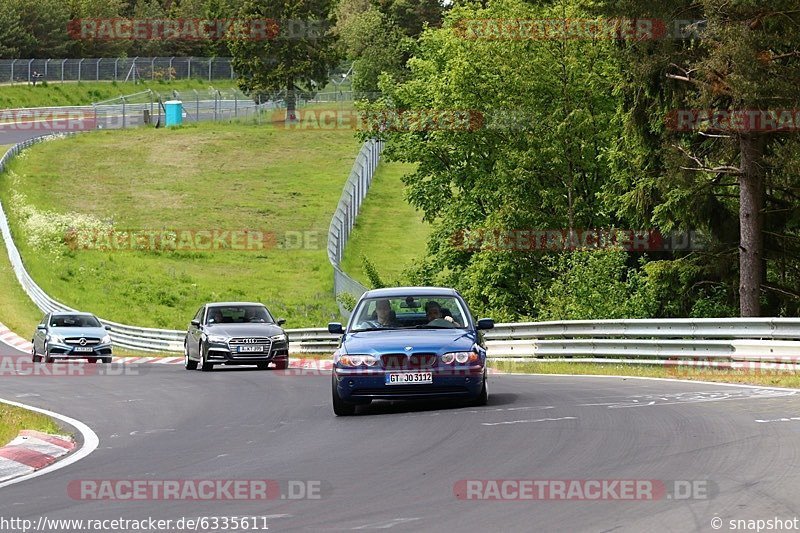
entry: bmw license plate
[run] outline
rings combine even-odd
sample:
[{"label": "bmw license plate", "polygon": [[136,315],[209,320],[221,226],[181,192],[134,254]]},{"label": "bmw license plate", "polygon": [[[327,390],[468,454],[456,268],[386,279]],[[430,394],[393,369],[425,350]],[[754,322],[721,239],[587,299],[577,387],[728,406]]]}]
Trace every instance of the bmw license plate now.
[{"label": "bmw license plate", "polygon": [[93,352],[93,348],[88,346],[83,346],[85,347],[79,346],[77,347],[75,347],[74,350],[76,352]]},{"label": "bmw license plate", "polygon": [[239,346],[238,348],[238,352],[241,353],[262,353],[264,350],[264,346],[256,345],[252,346]]},{"label": "bmw license plate", "polygon": [[393,373],[385,375],[385,385],[391,385],[416,384],[432,384],[432,372],[414,372],[412,373]]}]

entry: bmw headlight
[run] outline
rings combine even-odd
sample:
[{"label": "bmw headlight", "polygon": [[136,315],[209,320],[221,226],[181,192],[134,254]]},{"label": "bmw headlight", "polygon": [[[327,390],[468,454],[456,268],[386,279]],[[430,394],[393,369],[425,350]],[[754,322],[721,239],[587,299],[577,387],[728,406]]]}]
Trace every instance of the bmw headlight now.
[{"label": "bmw headlight", "polygon": [[366,366],[371,367],[377,364],[378,360],[377,358],[371,355],[347,354],[338,356],[338,361],[342,366],[353,367]]},{"label": "bmw headlight", "polygon": [[228,341],[228,337],[219,335],[209,335],[207,338],[208,342],[213,343],[225,343]]},{"label": "bmw headlight", "polygon": [[283,342],[287,340],[287,335],[285,334],[277,334],[279,335],[274,335],[270,337],[270,340],[274,342]]},{"label": "bmw headlight", "polygon": [[452,364],[455,362],[460,364],[473,363],[479,361],[479,355],[474,352],[452,352],[441,355],[441,361],[445,364]]},{"label": "bmw headlight", "polygon": [[101,340],[101,344],[106,344],[111,343],[111,339],[110,335],[105,335]]}]

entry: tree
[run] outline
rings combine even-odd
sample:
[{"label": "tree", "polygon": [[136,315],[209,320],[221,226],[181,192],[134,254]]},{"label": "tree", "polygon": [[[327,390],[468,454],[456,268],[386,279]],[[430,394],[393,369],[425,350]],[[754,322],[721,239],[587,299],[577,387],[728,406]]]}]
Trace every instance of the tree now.
[{"label": "tree", "polygon": [[[660,40],[625,44],[620,53],[626,79],[627,115],[639,136],[624,139],[620,154],[633,147],[639,155],[639,176],[627,181],[633,189],[618,206],[623,211],[638,203],[647,205],[641,214],[665,225],[704,224],[723,246],[728,242],[727,254],[738,255],[738,288],[741,316],[760,316],[762,300],[774,301],[769,311],[778,313],[787,306],[799,307],[797,262],[787,275],[786,263],[792,263],[798,248],[797,230],[798,208],[798,177],[787,170],[797,167],[797,153],[786,148],[797,147],[797,130],[780,132],[774,129],[723,127],[708,122],[685,132],[665,128],[665,117],[677,110],[708,109],[745,117],[751,110],[774,111],[796,109],[800,103],[800,53],[798,49],[800,13],[794,0],[778,0],[767,3],[722,0],[682,1],[659,8],[643,0],[608,1],[606,14],[662,18],[672,30],[672,21],[683,19],[699,20],[700,33],[690,31]],[[731,227],[739,238],[730,239]]]},{"label": "tree", "polygon": [[409,72],[405,65],[415,50],[416,41],[425,27],[440,27],[445,6],[438,0],[341,0],[336,7],[336,34],[340,39],[340,47],[344,56],[353,60],[354,70],[353,86],[356,91],[371,98],[378,93],[378,79],[382,73],[387,73],[399,82],[405,80]]},{"label": "tree", "polygon": [[616,106],[610,41],[550,40],[496,40],[465,37],[459,30],[462,21],[473,19],[515,19],[578,18],[586,14],[568,0],[556,6],[535,7],[516,0],[491,2],[488,8],[456,7],[447,15],[443,28],[424,31],[414,56],[408,63],[411,77],[401,85],[385,75],[380,85],[385,97],[372,108],[386,107],[397,116],[413,111],[454,116],[461,112],[468,113],[476,122],[384,132],[390,140],[385,153],[390,159],[416,163],[416,171],[405,179],[408,198],[434,226],[428,245],[428,259],[415,274],[415,282],[444,284],[460,288],[477,310],[510,319],[536,317],[537,286],[550,282],[551,273],[541,254],[531,250],[507,251],[480,245],[475,250],[464,247],[457,237],[464,231],[488,233],[538,229],[591,228],[613,223],[597,195],[609,177],[609,166],[604,160],[604,148],[620,135],[613,120]]},{"label": "tree", "polygon": [[[337,60],[333,46],[334,38],[329,28],[332,21],[332,6],[330,0],[299,0],[291,3],[265,2],[258,0],[246,0],[238,15],[245,20],[265,19],[279,21],[269,39],[248,39],[241,36],[231,41],[229,47],[233,55],[233,67],[239,75],[239,86],[247,92],[260,91],[276,92],[286,90],[287,120],[293,120],[295,116],[297,86],[310,87],[312,82],[319,83],[327,79],[327,73]],[[283,21],[293,21],[298,24],[295,29],[283,26]]]}]

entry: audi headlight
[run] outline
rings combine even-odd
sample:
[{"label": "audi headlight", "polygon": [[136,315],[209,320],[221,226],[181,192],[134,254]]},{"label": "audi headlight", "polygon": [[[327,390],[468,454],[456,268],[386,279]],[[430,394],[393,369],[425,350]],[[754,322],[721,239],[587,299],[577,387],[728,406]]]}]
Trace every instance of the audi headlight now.
[{"label": "audi headlight", "polygon": [[479,361],[479,355],[474,352],[452,352],[441,355],[441,361],[445,364],[452,364],[455,362],[461,364],[471,363]]},{"label": "audi headlight", "polygon": [[226,343],[228,339],[228,337],[219,335],[209,335],[207,338],[208,342],[213,343]]},{"label": "audi headlight", "polygon": [[283,342],[287,340],[287,335],[285,334],[278,334],[270,337],[270,340],[274,342]]},{"label": "audi headlight", "polygon": [[101,340],[101,344],[106,344],[111,343],[111,339],[110,335],[105,335]]},{"label": "audi headlight", "polygon": [[377,363],[378,359],[371,355],[344,354],[339,356],[338,357],[338,361],[342,366],[353,367],[365,366],[370,367],[374,366]]}]

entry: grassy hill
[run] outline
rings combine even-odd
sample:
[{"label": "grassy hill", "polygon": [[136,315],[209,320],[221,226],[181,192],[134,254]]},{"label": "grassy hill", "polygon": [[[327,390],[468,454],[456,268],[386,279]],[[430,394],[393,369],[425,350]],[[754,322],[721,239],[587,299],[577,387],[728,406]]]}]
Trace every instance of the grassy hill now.
[{"label": "grassy hill", "polygon": [[369,281],[364,272],[362,256],[366,256],[386,283],[400,275],[404,269],[413,265],[416,258],[424,258],[430,226],[422,221],[422,214],[405,201],[402,176],[413,170],[413,165],[398,163],[387,163],[380,163],[369,192],[365,200],[345,251],[342,264],[345,272],[367,286]]},{"label": "grassy hill", "polygon": [[[141,129],[90,133],[33,147],[10,166],[10,171],[0,177],[0,196],[9,213],[15,238],[27,267],[34,279],[52,296],[76,308],[93,312],[106,319],[142,326],[184,328],[202,302],[216,300],[253,300],[265,302],[276,315],[288,318],[287,328],[318,326],[337,316],[325,247],[327,228],[359,146],[349,130],[285,130],[272,124],[207,124],[168,130]],[[262,251],[189,249],[170,251],[151,246],[146,249],[76,249],[68,245],[70,232],[86,235],[106,235],[109,228],[141,232],[146,230],[191,231],[259,231],[274,237]]]}]

